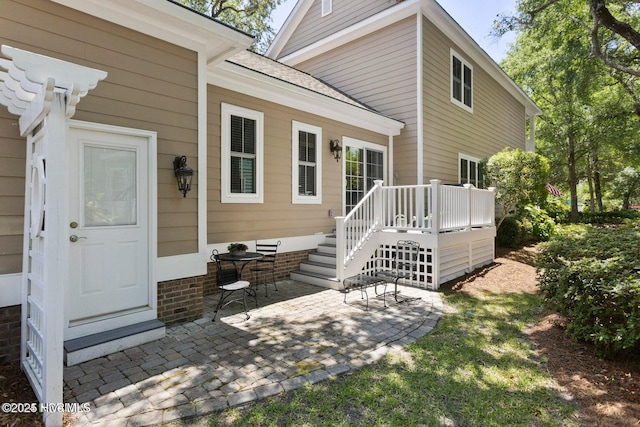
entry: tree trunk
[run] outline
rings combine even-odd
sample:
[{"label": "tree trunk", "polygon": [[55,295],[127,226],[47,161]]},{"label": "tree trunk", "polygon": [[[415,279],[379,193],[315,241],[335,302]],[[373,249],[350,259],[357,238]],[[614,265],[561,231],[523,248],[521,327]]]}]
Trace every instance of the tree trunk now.
[{"label": "tree trunk", "polygon": [[594,185],[595,195],[597,207],[599,212],[603,211],[602,193],[601,178],[600,170],[599,157],[597,153],[593,153],[593,171]]},{"label": "tree trunk", "polygon": [[570,132],[568,139],[569,150],[568,157],[569,184],[570,190],[571,200],[570,223],[577,223],[579,219],[577,188],[577,182],[578,182],[576,170],[576,143],[574,134]]},{"label": "tree trunk", "polygon": [[594,192],[593,173],[591,160],[592,159],[588,158],[586,164],[587,179],[589,188],[590,199],[589,202],[589,208],[591,212],[595,211],[595,196]]}]

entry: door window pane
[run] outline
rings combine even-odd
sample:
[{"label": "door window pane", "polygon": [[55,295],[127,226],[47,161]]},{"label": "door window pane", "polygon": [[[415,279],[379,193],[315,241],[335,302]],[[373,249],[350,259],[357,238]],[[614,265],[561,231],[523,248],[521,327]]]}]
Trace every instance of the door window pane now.
[{"label": "door window pane", "polygon": [[100,147],[85,145],[84,150],[83,187],[84,227],[133,225],[137,224],[137,153],[132,150]]}]

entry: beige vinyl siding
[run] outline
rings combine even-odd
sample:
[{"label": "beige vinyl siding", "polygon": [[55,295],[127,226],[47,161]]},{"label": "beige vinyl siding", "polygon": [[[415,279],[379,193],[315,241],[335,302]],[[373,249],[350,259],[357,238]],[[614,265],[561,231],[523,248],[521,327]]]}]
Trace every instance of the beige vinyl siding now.
[{"label": "beige vinyl siding", "polygon": [[[386,146],[389,137],[276,104],[210,85],[208,89],[208,204],[208,244],[225,242],[297,236],[331,232],[335,227],[335,219],[328,216],[330,208],[338,217],[342,210],[342,175],[343,161],[336,162],[329,150],[329,141],[347,136]],[[221,128],[220,123],[221,106],[222,102],[264,113],[264,203],[221,203]],[[293,120],[322,128],[321,152],[322,156],[322,204],[292,204],[292,171],[291,136]]]},{"label": "beige vinyl siding", "polygon": [[400,136],[394,137],[394,169],[398,177],[397,184],[415,184],[417,174],[416,152],[417,130],[417,60],[416,17],[410,17],[394,24],[300,64],[297,67],[316,76],[368,105],[387,116],[404,122],[406,126]]},{"label": "beige vinyl siding", "polygon": [[[461,153],[481,159],[486,158],[508,146],[524,149],[525,139],[525,108],[486,72],[469,58],[460,47],[455,45],[426,18],[423,18],[423,52],[424,142],[425,146],[424,167],[425,181],[432,179],[439,179],[447,183],[458,182],[458,155]],[[450,89],[450,51],[451,47],[473,66],[473,114],[451,102]]]},{"label": "beige vinyl siding", "polygon": [[4,107],[0,107],[0,239],[0,275],[4,274],[20,272],[22,267],[23,225],[24,200],[25,146],[24,139],[19,136],[17,118],[11,115]]},{"label": "beige vinyl siding", "polygon": [[[167,256],[197,252],[197,172],[194,179],[194,187],[185,200],[178,191],[172,168],[172,159],[178,155],[186,155],[192,167],[197,165],[197,53],[176,46],[45,0],[0,0],[2,13],[0,17],[0,43],[106,71],[109,75],[78,104],[74,119],[120,126],[156,131],[158,135],[158,256]],[[10,204],[13,212],[23,211],[24,206],[23,195],[24,177],[7,177],[0,175],[0,187],[6,187],[9,180],[16,181],[19,194],[10,196],[0,193],[0,205]],[[11,141],[18,138],[23,148],[18,160],[24,166],[25,140],[19,137],[17,129],[0,124],[0,160],[10,155],[7,148]],[[0,253],[0,273],[19,272],[19,264],[11,260],[11,266],[4,266],[6,256],[3,244]],[[2,108],[0,123],[17,119]],[[13,226],[9,235],[22,234],[22,224],[17,231]],[[0,244],[9,237],[0,235]],[[0,225],[0,234],[6,233]]]},{"label": "beige vinyl siding", "polygon": [[315,0],[307,13],[283,48],[279,56],[282,57],[296,51],[374,15],[396,4],[395,0],[333,0],[333,4],[332,13],[322,17],[322,13],[321,0]]}]

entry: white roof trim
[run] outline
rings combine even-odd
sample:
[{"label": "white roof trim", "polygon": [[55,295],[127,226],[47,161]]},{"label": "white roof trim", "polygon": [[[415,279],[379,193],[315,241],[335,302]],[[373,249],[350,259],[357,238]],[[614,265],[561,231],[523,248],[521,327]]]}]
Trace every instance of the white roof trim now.
[{"label": "white roof trim", "polygon": [[7,59],[0,58],[0,104],[6,106],[11,113],[20,116],[19,120],[21,135],[26,135],[44,118],[49,111],[55,90],[66,92],[66,116],[71,117],[75,112],[75,107],[80,99],[97,86],[98,82],[107,76],[106,72],[8,46],[2,44],[0,51]]},{"label": "white roof trim", "polygon": [[228,62],[224,62],[208,69],[208,80],[209,84],[275,103],[298,110],[303,111],[388,136],[398,136],[405,125],[401,122],[382,115],[335,99],[330,97],[269,76],[253,70]]},{"label": "white roof trim", "polygon": [[312,5],[314,0],[298,0],[296,4],[292,10],[267,50],[266,55],[274,59],[278,56]]},{"label": "white roof trim", "polygon": [[[310,45],[300,49],[290,54],[278,59],[278,61],[292,66],[312,58],[318,54],[323,53],[367,35],[387,26],[418,13],[421,0],[410,0],[402,2],[398,5],[388,8],[379,13],[354,24],[344,29],[326,37]],[[272,55],[270,48],[266,55],[275,59],[295,30],[296,25],[289,31],[283,26],[284,31],[288,36],[278,51],[274,50]],[[284,25],[289,25],[287,20]],[[298,21],[301,21],[303,14]]]},{"label": "white roof trim", "polygon": [[253,43],[253,37],[177,4],[167,0],[52,0],[55,2],[74,9],[171,43],[196,51],[204,51],[207,55],[207,63],[213,63],[222,61],[238,51],[248,48]]},{"label": "white roof trim", "polygon": [[[521,89],[436,1],[432,0],[408,0],[387,9],[379,13],[288,55],[278,59],[278,61],[291,66],[295,66],[309,59],[374,32],[415,14],[419,11],[431,21],[448,37],[461,48],[467,58],[471,58],[524,106],[529,116],[541,115],[542,111]],[[284,46],[302,17],[297,17],[286,20],[285,24],[294,28],[283,27],[281,31],[283,39],[278,43],[283,43],[269,49],[268,56],[276,57]],[[301,0],[302,4],[308,0]]]}]

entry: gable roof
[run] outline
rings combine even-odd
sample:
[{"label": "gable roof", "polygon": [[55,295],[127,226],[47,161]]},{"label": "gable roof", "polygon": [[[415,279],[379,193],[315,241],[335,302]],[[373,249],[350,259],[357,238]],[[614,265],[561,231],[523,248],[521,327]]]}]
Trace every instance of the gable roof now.
[{"label": "gable roof", "polygon": [[282,81],[317,93],[334,99],[372,112],[378,114],[382,114],[374,109],[350,96],[329,84],[307,73],[267,57],[251,51],[246,50],[236,54],[227,60],[227,61],[263,74]]},{"label": "gable roof", "polygon": [[435,0],[406,0],[392,6],[387,9],[296,51],[283,57],[279,57],[281,52],[312,5],[314,0],[299,0],[281,28],[267,52],[267,56],[275,58],[286,64],[294,66],[306,60],[379,30],[408,17],[420,13],[427,18],[442,32],[450,39],[464,50],[465,55],[471,58],[524,106],[528,115],[541,115],[542,111],[502,69]]},{"label": "gable roof", "polygon": [[379,133],[392,136],[399,135],[405,124],[398,120],[388,117],[321,80],[309,74],[259,54],[247,50],[237,53],[222,63],[208,67],[208,83],[303,111]]}]

